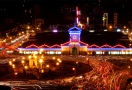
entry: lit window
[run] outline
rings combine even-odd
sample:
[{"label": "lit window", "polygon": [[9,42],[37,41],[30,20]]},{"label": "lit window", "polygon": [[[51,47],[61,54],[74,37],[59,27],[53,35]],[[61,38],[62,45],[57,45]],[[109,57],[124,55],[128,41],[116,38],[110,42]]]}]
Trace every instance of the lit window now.
[{"label": "lit window", "polygon": [[52,51],[50,51],[50,54],[54,54],[54,52]]},{"label": "lit window", "polygon": [[29,13],[31,13],[31,10],[29,10]]}]

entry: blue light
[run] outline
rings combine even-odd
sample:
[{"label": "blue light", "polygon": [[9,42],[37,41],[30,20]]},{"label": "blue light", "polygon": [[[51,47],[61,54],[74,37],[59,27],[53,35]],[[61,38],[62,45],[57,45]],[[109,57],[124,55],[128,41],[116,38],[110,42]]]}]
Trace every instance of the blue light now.
[{"label": "blue light", "polygon": [[117,29],[117,32],[121,32],[121,29]]},{"label": "blue light", "polygon": [[118,50],[116,51],[128,50],[132,50],[132,48],[88,48],[88,51],[115,51]]}]

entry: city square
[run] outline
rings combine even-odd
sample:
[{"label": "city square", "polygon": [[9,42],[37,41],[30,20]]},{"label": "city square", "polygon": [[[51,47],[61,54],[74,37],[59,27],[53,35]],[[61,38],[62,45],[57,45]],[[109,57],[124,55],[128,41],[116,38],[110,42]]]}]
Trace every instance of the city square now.
[{"label": "city square", "polygon": [[[68,43],[61,44],[61,46],[55,45],[51,46],[51,47],[47,45],[43,45],[39,47],[34,44],[34,46],[30,40],[30,38],[29,34],[23,34],[18,37],[22,37],[19,40],[2,50],[1,51],[1,74],[1,84],[9,86],[13,89],[18,90],[16,89],[20,89],[20,90],[24,88],[33,90],[34,89],[41,90],[45,89],[44,90],[48,89],[49,90],[57,88],[62,90],[63,89],[70,90],[83,89],[94,90],[98,89],[103,90],[118,90],[129,89],[132,85],[131,86],[132,71],[131,69],[132,65],[131,48],[128,48],[122,45],[116,45],[112,47],[109,45],[105,45],[100,47],[92,45],[94,46],[89,46],[85,43],[80,41],[80,39],[81,29],[75,26],[68,30],[70,35],[69,39],[70,39]],[[15,51],[11,52],[13,49],[11,48],[15,48]],[[26,40],[29,38],[28,42]],[[21,42],[24,41],[23,43]],[[6,53],[9,52],[11,53]]]},{"label": "city square", "polygon": [[131,8],[132,4],[132,0],[1,0],[0,3],[0,90],[132,90],[132,10]]}]

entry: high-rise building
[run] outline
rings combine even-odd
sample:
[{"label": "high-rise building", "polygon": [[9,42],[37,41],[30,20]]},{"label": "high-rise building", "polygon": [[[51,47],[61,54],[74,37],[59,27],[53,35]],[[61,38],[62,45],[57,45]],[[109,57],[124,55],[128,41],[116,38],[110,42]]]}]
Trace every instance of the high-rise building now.
[{"label": "high-rise building", "polygon": [[103,16],[103,26],[107,28],[108,26],[108,13],[104,13]]},{"label": "high-rise building", "polygon": [[114,13],[113,15],[114,27],[114,28],[118,28],[117,27],[118,15],[118,13]]}]

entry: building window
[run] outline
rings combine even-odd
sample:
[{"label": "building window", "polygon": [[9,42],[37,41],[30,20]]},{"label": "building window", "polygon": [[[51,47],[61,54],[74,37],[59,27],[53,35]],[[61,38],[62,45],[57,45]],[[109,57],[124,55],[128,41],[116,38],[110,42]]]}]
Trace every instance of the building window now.
[{"label": "building window", "polygon": [[29,10],[29,13],[31,13],[31,10]]}]

